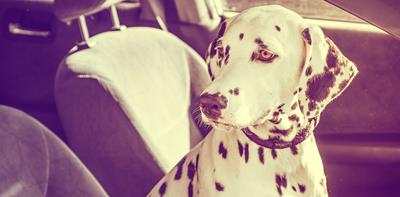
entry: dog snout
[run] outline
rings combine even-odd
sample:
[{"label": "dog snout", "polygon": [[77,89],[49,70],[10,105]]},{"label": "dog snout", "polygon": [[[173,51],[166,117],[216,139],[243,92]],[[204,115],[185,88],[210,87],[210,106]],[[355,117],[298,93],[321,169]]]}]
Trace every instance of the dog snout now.
[{"label": "dog snout", "polygon": [[200,97],[200,108],[203,113],[209,118],[213,120],[216,120],[220,118],[222,110],[226,108],[227,106],[227,98],[219,93],[211,94],[207,93],[203,93]]}]

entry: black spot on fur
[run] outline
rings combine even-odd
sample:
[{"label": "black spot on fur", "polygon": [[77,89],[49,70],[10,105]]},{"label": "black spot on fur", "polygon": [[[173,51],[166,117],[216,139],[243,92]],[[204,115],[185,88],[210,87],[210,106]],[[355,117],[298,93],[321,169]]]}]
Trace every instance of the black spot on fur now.
[{"label": "black spot on fur", "polygon": [[243,154],[243,145],[242,144],[238,139],[237,143],[238,141],[238,145],[239,155],[242,156]]},{"label": "black spot on fur", "polygon": [[297,108],[298,104],[296,101],[294,104],[293,102],[293,105],[291,107],[292,110],[295,110]]},{"label": "black spot on fur", "polygon": [[255,41],[256,44],[261,45],[265,43],[260,39],[262,38],[256,38]]},{"label": "black spot on fur", "polygon": [[220,191],[224,191],[224,187],[221,183],[217,182],[215,182],[215,186],[217,191],[222,192]]},{"label": "black spot on fur", "polygon": [[299,117],[295,114],[290,115],[288,118],[291,122],[292,121],[299,122]]},{"label": "black spot on fur", "polygon": [[350,68],[351,73],[352,71],[351,75],[354,75],[354,67],[352,65]]},{"label": "black spot on fur", "polygon": [[267,45],[263,44],[259,44],[258,46],[262,49],[267,49],[268,48]]},{"label": "black spot on fur", "polygon": [[276,149],[271,149],[271,154],[273,159],[276,159],[277,157],[277,153]]},{"label": "black spot on fur", "polygon": [[311,100],[308,104],[308,107],[310,111],[314,111],[315,110],[317,106],[315,101]]},{"label": "black spot on fur", "polygon": [[320,102],[324,100],[329,94],[330,90],[330,88],[334,85],[335,79],[334,75],[330,72],[325,72],[317,75],[308,80],[307,85],[308,87],[306,91],[306,96],[311,100],[317,101]]},{"label": "black spot on fur", "polygon": [[309,66],[306,68],[305,75],[308,76],[312,74],[312,68],[313,67]]},{"label": "black spot on fur", "polygon": [[193,185],[191,180],[188,186],[188,197],[193,197]]},{"label": "black spot on fur", "polygon": [[255,61],[256,57],[257,59],[258,54],[255,52],[253,52],[250,59],[251,61]]},{"label": "black spot on fur", "polygon": [[286,188],[287,186],[287,182],[286,175],[281,176],[276,174],[275,177],[276,184],[277,190],[280,195],[282,195],[282,187]]},{"label": "black spot on fur", "polygon": [[276,30],[280,32],[281,28],[277,25],[275,25]]},{"label": "black spot on fur", "polygon": [[287,180],[286,175],[282,175],[284,176],[280,176],[280,182],[281,180],[280,185],[283,186],[285,189],[287,186]]},{"label": "black spot on fur", "polygon": [[309,45],[313,44],[312,43],[311,37],[309,31],[309,29],[307,28],[305,28],[302,33],[303,38],[304,38]]},{"label": "black spot on fur", "polygon": [[244,36],[244,33],[240,33],[239,35],[239,39],[242,40]]},{"label": "black spot on fur", "polygon": [[337,66],[338,63],[337,52],[331,45],[328,50],[327,57],[326,56],[327,65],[329,68],[333,68]]},{"label": "black spot on fur", "polygon": [[199,168],[199,156],[201,155],[197,154],[196,158],[195,169],[197,180],[199,179],[198,172],[199,174],[198,166]]},{"label": "black spot on fur", "polygon": [[293,155],[297,155],[298,153],[298,148],[294,145],[290,147],[291,151],[291,152]]},{"label": "black spot on fur", "polygon": [[210,53],[209,51],[210,58],[213,58],[216,54],[216,49],[215,49],[217,45],[217,39],[214,39],[211,44],[210,49]]},{"label": "black spot on fur", "polygon": [[298,184],[299,190],[302,194],[303,193],[306,191],[306,186],[301,184]]},{"label": "black spot on fur", "polygon": [[244,152],[245,162],[247,163],[249,159],[249,147],[248,143],[246,143],[244,148]]},{"label": "black spot on fur", "polygon": [[177,166],[177,170],[174,178],[175,180],[179,180],[182,176],[182,171],[183,165],[186,159],[186,157],[184,157],[178,162]]},{"label": "black spot on fur", "polygon": [[230,50],[230,46],[228,44],[225,49],[225,55],[229,55]]},{"label": "black spot on fur", "polygon": [[228,64],[230,55],[227,55],[225,58],[224,63],[225,65]]},{"label": "black spot on fur", "polygon": [[233,88],[235,89],[230,89],[228,92],[233,95],[238,96],[239,94],[239,89],[237,88]]},{"label": "black spot on fur", "polygon": [[299,103],[299,107],[301,112],[304,114],[304,106]]},{"label": "black spot on fur", "polygon": [[281,187],[277,186],[276,185],[277,191],[278,192],[281,197],[282,195],[282,191]]},{"label": "black spot on fur", "polygon": [[214,80],[214,77],[211,70],[211,66],[210,63],[207,64],[208,68],[208,73],[212,80]]},{"label": "black spot on fur", "polygon": [[225,160],[227,156],[227,152],[228,153],[226,148],[224,146],[223,142],[221,141],[219,145],[219,150],[218,148],[219,155],[220,153]]},{"label": "black spot on fur", "polygon": [[196,167],[191,160],[188,165],[187,173],[187,177],[188,177],[190,181],[188,187],[188,195],[189,197],[193,197],[193,179],[196,172]]},{"label": "black spot on fur", "polygon": [[221,68],[222,64],[222,59],[220,59],[219,61],[218,59],[217,66]]},{"label": "black spot on fur", "polygon": [[286,130],[282,130],[275,127],[271,129],[270,132],[276,134],[280,134],[285,136],[289,134],[291,130],[291,129]]},{"label": "black spot on fur", "polygon": [[218,32],[218,38],[222,37],[224,35],[226,28],[226,22],[223,22],[221,25],[221,26]]},{"label": "black spot on fur", "polygon": [[271,119],[268,121],[274,124],[280,124],[280,123],[282,119],[281,119],[277,117],[273,117],[273,119]]},{"label": "black spot on fur", "polygon": [[264,148],[263,147],[259,147],[258,149],[258,153],[259,159],[262,164],[264,164]]},{"label": "black spot on fur", "polygon": [[239,89],[238,88],[234,88],[233,93],[235,96],[239,95]]},{"label": "black spot on fur", "polygon": [[196,164],[195,162],[196,171],[198,171],[198,167],[199,159],[200,154],[197,154],[196,157]]},{"label": "black spot on fur", "polygon": [[217,47],[218,57],[220,59],[224,58],[224,47],[220,46],[222,47]]},{"label": "black spot on fur", "polygon": [[191,180],[193,180],[195,173],[195,166],[192,161],[191,161],[188,166],[187,173],[187,177]]},{"label": "black spot on fur", "polygon": [[321,186],[325,187],[325,180],[326,179],[322,178],[319,183]]},{"label": "black spot on fur", "polygon": [[297,191],[296,187],[292,186],[291,185],[292,190],[296,192],[297,192]]},{"label": "black spot on fur", "polygon": [[161,197],[165,194],[167,188],[167,184],[165,181],[160,187],[158,191]]}]

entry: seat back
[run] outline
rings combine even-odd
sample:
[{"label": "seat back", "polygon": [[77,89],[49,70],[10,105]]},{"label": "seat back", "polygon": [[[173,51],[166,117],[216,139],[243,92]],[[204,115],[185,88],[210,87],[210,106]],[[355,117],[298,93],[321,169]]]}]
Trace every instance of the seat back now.
[{"label": "seat back", "polygon": [[55,83],[55,98],[68,143],[94,174],[110,195],[117,196],[145,195],[165,172],[170,170],[190,149],[191,145],[196,144],[202,137],[193,120],[189,109],[195,97],[199,95],[210,80],[207,74],[205,62],[196,52],[172,34],[153,28],[137,27],[126,29],[122,31],[112,31],[99,34],[91,38],[91,42],[96,43],[91,47],[84,49],[75,46],[60,64]]}]

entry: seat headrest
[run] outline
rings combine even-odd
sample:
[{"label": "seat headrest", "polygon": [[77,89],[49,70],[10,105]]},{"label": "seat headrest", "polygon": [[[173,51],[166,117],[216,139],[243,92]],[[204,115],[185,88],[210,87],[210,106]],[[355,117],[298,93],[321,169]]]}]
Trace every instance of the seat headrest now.
[{"label": "seat headrest", "polygon": [[122,0],[55,0],[54,7],[54,11],[58,18],[63,21],[70,21],[77,18],[82,15],[90,15],[102,10],[110,6],[119,2],[124,1]]}]

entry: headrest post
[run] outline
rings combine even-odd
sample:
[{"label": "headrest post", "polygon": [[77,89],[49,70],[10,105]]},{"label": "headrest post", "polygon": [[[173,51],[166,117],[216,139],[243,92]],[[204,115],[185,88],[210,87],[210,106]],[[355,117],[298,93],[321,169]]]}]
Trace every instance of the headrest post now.
[{"label": "headrest post", "polygon": [[117,10],[115,5],[111,5],[109,9],[110,10],[110,14],[113,27],[112,26],[112,30],[117,30],[121,31],[125,29],[126,28],[125,26],[120,24],[120,20],[119,19]]},{"label": "headrest post", "polygon": [[78,23],[82,40],[78,45],[81,47],[89,48],[95,44],[91,42],[87,26],[86,22],[85,17],[84,15],[80,15],[78,19]]}]

